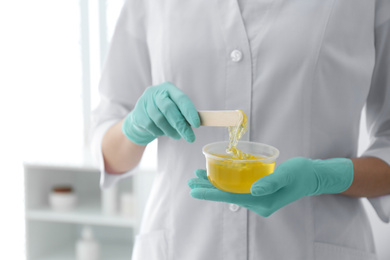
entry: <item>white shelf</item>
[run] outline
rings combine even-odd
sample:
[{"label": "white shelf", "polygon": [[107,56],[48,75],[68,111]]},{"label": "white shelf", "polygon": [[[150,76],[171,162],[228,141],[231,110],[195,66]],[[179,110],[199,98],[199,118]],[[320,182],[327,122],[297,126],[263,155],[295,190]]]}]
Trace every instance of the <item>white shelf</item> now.
[{"label": "white shelf", "polygon": [[[101,260],[127,260],[131,258],[132,247],[130,244],[126,245],[109,245],[101,244]],[[75,260],[75,245],[71,245],[64,247],[60,250],[56,250],[56,252],[50,253],[44,256],[36,258],[32,260]]]},{"label": "white shelf", "polygon": [[134,228],[137,224],[136,218],[125,217],[118,215],[106,215],[101,212],[100,206],[96,203],[91,203],[89,204],[81,205],[72,211],[66,212],[60,212],[54,211],[48,207],[26,211],[26,217],[28,220],[45,221],[56,222],[69,223],[82,224],[97,225],[117,227],[123,227]]},{"label": "white shelf", "polygon": [[[143,167],[136,169],[142,173],[121,181],[117,187],[118,197],[125,192],[131,192],[137,199],[133,217],[124,217],[120,215],[107,215],[102,212],[102,204],[106,194],[99,187],[100,174],[96,164],[87,150],[78,151],[68,154],[63,154],[57,149],[47,149],[48,156],[33,155],[35,157],[24,161],[25,186],[26,254],[28,260],[75,260],[75,242],[80,236],[80,229],[84,226],[91,226],[96,233],[96,237],[102,244],[102,260],[122,260],[131,258],[134,235],[138,233],[141,213],[149,192],[155,172],[154,168],[146,171]],[[48,195],[54,186],[63,184],[70,185],[74,188],[79,203],[74,210],[67,212],[60,212],[52,210],[48,203]]]}]

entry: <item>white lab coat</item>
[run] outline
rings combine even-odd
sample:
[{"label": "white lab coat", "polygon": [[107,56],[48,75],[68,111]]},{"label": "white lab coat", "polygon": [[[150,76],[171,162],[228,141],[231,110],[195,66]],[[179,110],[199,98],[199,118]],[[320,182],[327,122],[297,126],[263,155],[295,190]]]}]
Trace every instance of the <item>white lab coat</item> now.
[{"label": "white lab coat", "polygon": [[[242,109],[248,116],[251,127],[243,139],[270,144],[281,151],[277,164],[297,155],[312,158],[356,157],[360,114],[365,103],[369,131],[371,135],[371,145],[364,155],[378,157],[390,164],[390,0],[265,0],[256,2],[247,0],[217,0],[208,1],[190,0],[128,0],[125,5],[118,22],[100,84],[101,102],[94,112],[94,148],[102,168],[101,186],[105,187],[134,173],[129,172],[119,176],[105,173],[100,147],[101,139],[106,130],[129,113],[146,87],[170,80],[191,98],[198,110]],[[201,150],[205,144],[228,139],[227,128],[195,128],[196,142],[192,144],[163,137],[158,138],[158,171],[144,216],[140,233],[137,237],[132,260],[259,260],[304,259],[313,260],[357,260],[376,259],[371,231],[361,200],[341,195],[323,195],[303,198],[281,209],[266,219],[249,210],[224,203],[198,200],[190,197],[187,181],[194,176],[194,169],[206,167]],[[388,223],[390,210],[390,196],[384,196],[371,200],[380,218]],[[248,3],[256,5],[249,8]]]}]

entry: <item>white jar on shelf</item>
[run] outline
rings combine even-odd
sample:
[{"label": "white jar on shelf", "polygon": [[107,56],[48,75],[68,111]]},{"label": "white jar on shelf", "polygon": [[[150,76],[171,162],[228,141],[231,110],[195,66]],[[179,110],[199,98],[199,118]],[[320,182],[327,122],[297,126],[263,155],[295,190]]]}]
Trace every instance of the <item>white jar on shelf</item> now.
[{"label": "white jar on shelf", "polygon": [[77,203],[77,198],[71,186],[57,186],[52,189],[52,190],[49,195],[49,203],[52,209],[56,211],[70,211],[74,209]]}]

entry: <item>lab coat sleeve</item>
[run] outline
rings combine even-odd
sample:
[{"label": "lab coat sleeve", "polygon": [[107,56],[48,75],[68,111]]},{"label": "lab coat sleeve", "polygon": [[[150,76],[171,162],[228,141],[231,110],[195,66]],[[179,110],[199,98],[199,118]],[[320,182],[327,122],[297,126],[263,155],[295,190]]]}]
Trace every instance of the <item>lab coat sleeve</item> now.
[{"label": "lab coat sleeve", "polygon": [[147,1],[143,0],[127,0],[123,7],[117,23],[108,54],[102,73],[99,85],[100,101],[99,105],[92,111],[92,137],[91,144],[92,152],[97,161],[101,171],[101,175],[100,184],[101,188],[108,188],[119,180],[132,175],[136,169],[122,174],[110,174],[106,172],[101,147],[102,139],[107,130],[126,116],[134,107],[136,102],[146,88],[151,85],[151,74],[149,54],[147,46],[146,35],[146,9],[145,5]]},{"label": "lab coat sleeve", "polygon": [[[378,0],[376,7],[375,38],[376,61],[372,79],[372,83],[366,104],[366,109],[367,127],[370,137],[370,144],[368,148],[361,156],[369,156],[378,157],[390,165],[390,0]],[[374,208],[381,220],[388,223],[390,219],[390,195],[373,198],[369,198],[370,203]]]}]

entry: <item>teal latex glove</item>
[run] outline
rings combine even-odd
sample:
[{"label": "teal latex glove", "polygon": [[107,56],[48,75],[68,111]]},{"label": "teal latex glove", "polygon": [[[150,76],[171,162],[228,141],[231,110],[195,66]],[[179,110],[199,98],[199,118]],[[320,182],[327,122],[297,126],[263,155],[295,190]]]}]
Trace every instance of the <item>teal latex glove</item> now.
[{"label": "teal latex glove", "polygon": [[278,166],[273,173],[258,180],[251,186],[251,193],[241,194],[225,192],[214,187],[208,180],[206,171],[201,169],[196,170],[195,173],[198,178],[191,179],[187,182],[191,189],[191,196],[198,199],[226,202],[236,204],[253,211],[262,216],[266,217],[288,204],[302,197],[315,195],[340,193],[349,188],[353,180],[353,164],[351,160],[340,158],[324,160],[314,160],[300,157],[296,157],[286,161]]},{"label": "teal latex glove", "polygon": [[122,125],[122,131],[128,139],[137,144],[141,145],[145,145],[152,141],[159,136],[165,135],[175,139],[183,138],[189,142],[195,141],[195,135],[191,127],[200,127],[200,121],[198,113],[190,98],[179,89],[171,83],[165,82],[163,84],[147,88],[136,104],[133,110],[126,117]]}]

